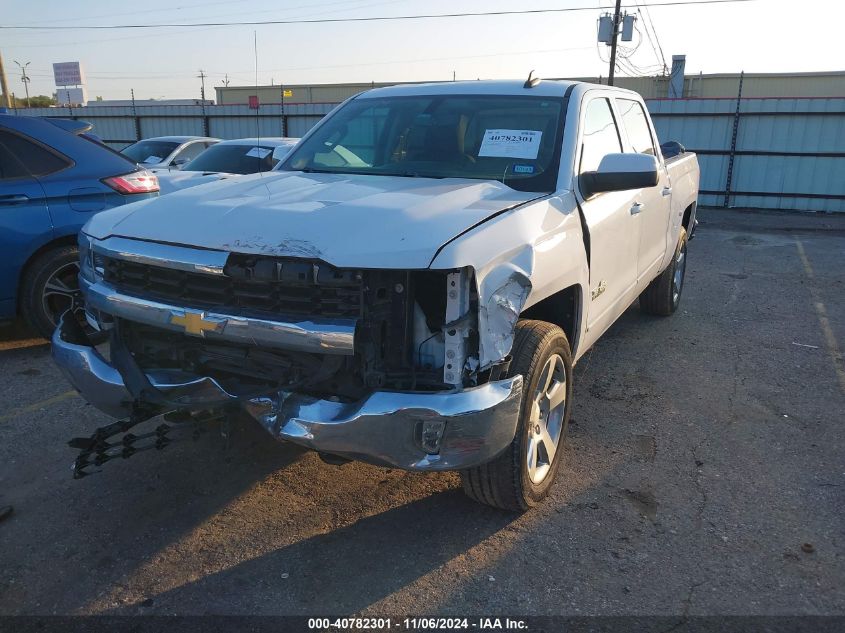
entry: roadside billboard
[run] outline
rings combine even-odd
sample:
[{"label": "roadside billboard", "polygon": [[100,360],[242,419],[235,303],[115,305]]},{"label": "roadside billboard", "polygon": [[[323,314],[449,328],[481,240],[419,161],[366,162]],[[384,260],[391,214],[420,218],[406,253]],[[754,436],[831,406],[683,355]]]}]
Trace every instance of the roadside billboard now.
[{"label": "roadside billboard", "polygon": [[53,68],[55,83],[56,86],[77,86],[85,83],[83,71],[80,62],[75,61],[73,62],[53,63]]}]

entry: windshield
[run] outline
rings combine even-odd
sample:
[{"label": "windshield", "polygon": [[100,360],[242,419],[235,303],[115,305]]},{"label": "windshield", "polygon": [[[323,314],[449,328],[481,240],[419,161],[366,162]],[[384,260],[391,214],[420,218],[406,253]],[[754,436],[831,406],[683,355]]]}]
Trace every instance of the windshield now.
[{"label": "windshield", "polygon": [[554,191],[560,155],[560,146],[562,99],[521,96],[438,96],[366,98],[353,100],[332,116],[290,154],[280,169],[294,171],[497,180],[521,191],[547,192]]},{"label": "windshield", "polygon": [[221,172],[239,174],[249,174],[271,170],[278,162],[278,152],[274,155],[275,147],[251,144],[247,145],[233,144],[218,144],[209,148],[199,156],[185,165],[182,171],[196,171]]},{"label": "windshield", "polygon": [[136,162],[148,164],[156,164],[161,162],[175,150],[179,146],[179,142],[168,141],[146,140],[142,140],[123,149],[121,153],[127,156]]}]

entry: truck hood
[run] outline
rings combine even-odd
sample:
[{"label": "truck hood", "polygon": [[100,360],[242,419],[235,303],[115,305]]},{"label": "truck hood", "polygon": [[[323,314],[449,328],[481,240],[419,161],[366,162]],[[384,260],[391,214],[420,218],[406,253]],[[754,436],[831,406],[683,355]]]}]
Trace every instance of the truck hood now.
[{"label": "truck hood", "polygon": [[242,253],[314,258],[342,267],[419,269],[428,267],[438,249],[454,237],[495,214],[539,197],[543,194],[516,191],[496,181],[281,172],[273,172],[223,180],[103,212],[93,217],[83,230],[97,239],[115,236]]}]

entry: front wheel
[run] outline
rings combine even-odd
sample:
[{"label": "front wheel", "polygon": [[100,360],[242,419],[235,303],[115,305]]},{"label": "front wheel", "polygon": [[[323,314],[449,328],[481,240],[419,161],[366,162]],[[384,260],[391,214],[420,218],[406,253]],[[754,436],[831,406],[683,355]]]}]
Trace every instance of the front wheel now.
[{"label": "front wheel", "polygon": [[641,310],[648,314],[660,316],[668,316],[674,313],[679,305],[684,283],[687,258],[687,234],[685,228],[681,227],[680,234],[673,259],[664,271],[650,283],[640,295],[639,300]]},{"label": "front wheel", "polygon": [[463,487],[466,494],[476,501],[505,510],[523,511],[543,500],[552,486],[564,452],[564,442],[571,410],[572,380],[572,361],[570,347],[565,334],[558,326],[542,321],[525,320],[517,323],[509,375],[523,374],[523,393],[516,436],[504,453],[490,462],[461,472]]}]

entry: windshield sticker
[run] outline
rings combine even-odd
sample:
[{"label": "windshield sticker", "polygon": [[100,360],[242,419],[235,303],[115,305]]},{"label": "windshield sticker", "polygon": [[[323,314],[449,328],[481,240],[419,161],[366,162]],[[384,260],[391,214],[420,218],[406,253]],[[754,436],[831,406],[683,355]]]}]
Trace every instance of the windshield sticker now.
[{"label": "windshield sticker", "polygon": [[163,160],[162,157],[157,156],[153,155],[149,155],[144,161],[141,162],[148,164],[155,164],[159,163]]},{"label": "windshield sticker", "polygon": [[483,157],[502,157],[534,160],[538,156],[542,134],[541,131],[501,129],[486,129],[478,156]]},{"label": "windshield sticker", "polygon": [[256,157],[262,159],[271,153],[271,149],[260,147],[252,147],[245,155],[251,157]]},{"label": "windshield sticker", "polygon": [[530,165],[514,164],[513,167],[513,174],[533,174],[535,170],[534,166]]}]

